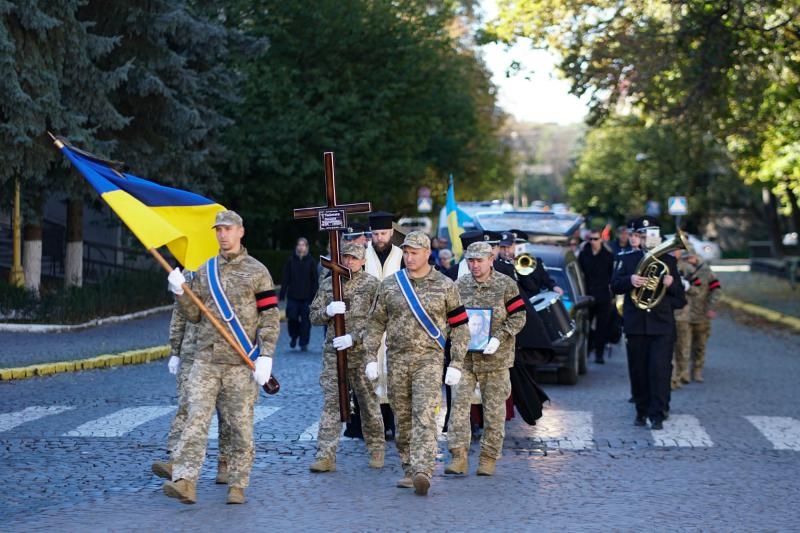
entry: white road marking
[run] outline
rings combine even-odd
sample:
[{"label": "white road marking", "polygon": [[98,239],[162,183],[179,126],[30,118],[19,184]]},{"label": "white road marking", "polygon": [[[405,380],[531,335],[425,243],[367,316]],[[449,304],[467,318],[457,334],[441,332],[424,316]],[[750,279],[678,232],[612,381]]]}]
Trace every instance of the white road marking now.
[{"label": "white road marking", "polygon": [[774,449],[800,451],[800,421],[790,417],[766,416],[746,416],[745,418],[759,430],[773,445]]},{"label": "white road marking", "polygon": [[66,411],[73,410],[75,407],[63,406],[29,406],[20,411],[5,413],[0,413],[0,432],[4,432],[12,429],[18,426],[47,416],[56,415]]},{"label": "white road marking", "polygon": [[546,444],[555,448],[570,450],[581,450],[594,448],[593,433],[593,414],[588,411],[575,411],[553,410],[548,409],[543,417],[536,421],[536,425],[529,428],[528,436],[541,439]]},{"label": "white road marking", "polygon": [[308,427],[300,434],[299,441],[310,441],[317,440],[318,436],[319,426],[319,422],[315,422],[315,423]]},{"label": "white road marking", "polygon": [[670,414],[669,419],[664,421],[662,430],[651,431],[653,439],[654,445],[660,447],[713,447],[714,443],[697,418],[692,415]]},{"label": "white road marking", "polygon": [[84,423],[72,431],[67,432],[63,436],[92,437],[119,437],[128,433],[137,427],[150,421],[173,412],[176,408],[172,406],[167,407],[147,406],[122,409],[103,417]]},{"label": "white road marking", "polygon": [[[271,406],[255,406],[254,415],[254,425],[269,417],[280,409],[279,407]],[[209,428],[208,439],[211,440],[218,440],[219,431],[218,418],[216,412],[213,415]]]}]

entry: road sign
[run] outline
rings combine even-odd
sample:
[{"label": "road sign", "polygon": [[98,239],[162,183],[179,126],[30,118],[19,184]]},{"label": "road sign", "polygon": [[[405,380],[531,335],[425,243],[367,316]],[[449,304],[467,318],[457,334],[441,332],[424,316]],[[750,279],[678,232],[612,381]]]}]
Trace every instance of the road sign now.
[{"label": "road sign", "polygon": [[417,208],[418,212],[423,213],[430,213],[432,210],[432,202],[431,198],[427,197],[418,198]]},{"label": "road sign", "polygon": [[668,198],[668,210],[669,214],[675,216],[679,216],[688,214],[688,204],[686,196],[674,196]]},{"label": "road sign", "polygon": [[659,217],[661,213],[661,207],[658,201],[650,200],[646,202],[645,211],[648,216],[655,217]]}]

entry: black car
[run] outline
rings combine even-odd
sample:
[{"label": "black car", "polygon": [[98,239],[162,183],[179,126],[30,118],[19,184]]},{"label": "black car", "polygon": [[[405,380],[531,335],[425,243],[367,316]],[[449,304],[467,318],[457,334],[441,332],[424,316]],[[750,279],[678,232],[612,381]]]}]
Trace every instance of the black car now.
[{"label": "black car", "polygon": [[497,231],[516,229],[527,233],[529,242],[525,246],[524,252],[542,261],[549,275],[564,292],[561,299],[576,327],[572,334],[554,344],[555,356],[550,360],[540,359],[535,362],[537,371],[556,371],[559,384],[577,384],[578,375],[586,373],[587,367],[589,325],[588,308],[593,300],[587,295],[583,275],[575,255],[567,245],[569,237],[582,226],[584,219],[578,214],[528,211],[507,211],[477,214],[474,219],[475,225],[481,229]]}]

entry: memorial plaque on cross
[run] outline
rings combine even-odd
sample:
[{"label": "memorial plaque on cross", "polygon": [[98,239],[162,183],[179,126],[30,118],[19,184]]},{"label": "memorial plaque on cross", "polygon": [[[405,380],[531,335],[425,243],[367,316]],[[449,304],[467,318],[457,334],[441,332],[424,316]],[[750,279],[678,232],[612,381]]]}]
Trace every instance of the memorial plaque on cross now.
[{"label": "memorial plaque on cross", "polygon": [[[294,210],[294,219],[317,218],[319,230],[328,232],[330,248],[330,258],[321,255],[320,261],[323,266],[331,270],[332,279],[333,299],[341,302],[343,297],[342,276],[350,278],[351,274],[350,270],[342,264],[339,247],[340,231],[347,229],[347,214],[354,213],[368,213],[372,210],[370,202],[347,204],[337,204],[335,184],[334,157],[333,152],[324,152],[324,158],[326,193],[327,205],[322,207],[300,208]],[[337,374],[341,422],[349,422],[349,405],[348,390],[346,378],[346,350],[337,350]],[[335,336],[346,335],[344,316],[338,313],[334,318],[334,326]]]}]

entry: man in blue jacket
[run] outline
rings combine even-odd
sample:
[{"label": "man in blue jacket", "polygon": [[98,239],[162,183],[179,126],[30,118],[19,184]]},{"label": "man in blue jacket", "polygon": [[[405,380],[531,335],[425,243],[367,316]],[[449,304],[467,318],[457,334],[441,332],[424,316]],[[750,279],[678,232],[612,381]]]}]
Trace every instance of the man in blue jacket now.
[{"label": "man in blue jacket", "polygon": [[686,299],[675,258],[666,253],[657,258],[668,266],[668,271],[661,280],[666,289],[664,297],[659,303],[650,309],[639,309],[630,297],[632,291],[643,286],[648,279],[637,274],[637,267],[647,251],[661,243],[661,237],[657,221],[650,216],[634,219],[631,230],[637,234],[635,240],[642,240],[641,248],[618,254],[611,282],[612,291],[616,294],[624,294],[623,321],[633,397],[636,408],[635,426],[645,426],[648,417],[653,430],[663,429],[663,422],[668,414],[671,376],[671,361],[676,334],[676,328],[673,310],[686,306]]}]

